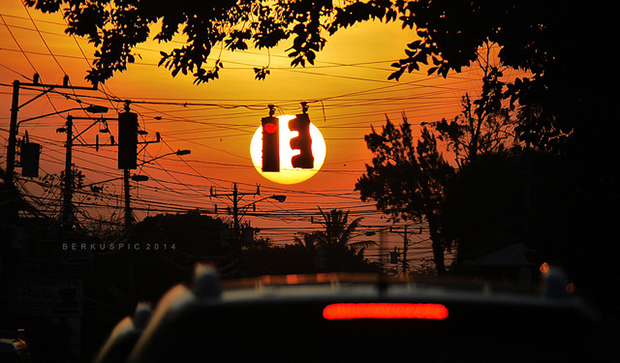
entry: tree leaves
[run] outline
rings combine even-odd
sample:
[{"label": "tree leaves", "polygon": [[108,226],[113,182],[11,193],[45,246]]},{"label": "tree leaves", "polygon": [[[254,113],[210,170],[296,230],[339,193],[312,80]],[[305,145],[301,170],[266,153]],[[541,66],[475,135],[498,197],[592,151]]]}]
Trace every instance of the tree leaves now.
[{"label": "tree leaves", "polygon": [[403,114],[403,122],[398,128],[388,119],[380,134],[373,129],[371,134],[365,136],[367,146],[373,154],[372,165],[366,165],[366,173],[361,176],[356,183],[355,190],[359,191],[362,201],[375,201],[377,209],[389,216],[390,220],[395,221],[400,219],[421,221],[425,219],[429,225],[435,262],[439,273],[445,272],[443,253],[445,246],[437,220],[440,215],[444,197],[444,186],[455,171],[443,158],[437,147],[437,141],[432,133],[426,128],[422,128],[422,136],[415,144],[410,124]]},{"label": "tree leaves", "polygon": [[[222,67],[217,64],[210,70],[204,67],[214,46],[221,42],[228,50],[249,50],[251,43],[258,49],[275,47],[280,41],[293,36],[290,55],[292,66],[314,64],[318,52],[322,50],[326,40],[321,34],[329,26],[328,22],[335,10],[331,1],[322,0],[310,2],[298,0],[283,2],[273,2],[265,0],[216,1],[198,6],[194,0],[178,0],[173,3],[163,1],[119,0],[28,0],[26,4],[45,12],[58,12],[65,4],[64,15],[68,22],[66,33],[87,37],[96,48],[96,59],[86,78],[92,82],[104,82],[117,72],[126,70],[127,64],[136,61],[132,50],[135,46],[147,40],[151,27],[157,23],[161,24],[160,31],[152,38],[167,43],[180,31],[187,37],[187,43],[167,53],[162,52],[158,65],[169,69],[173,78],[180,73],[194,75],[197,85],[217,78]],[[255,73],[257,79],[264,79],[270,72],[262,69]],[[372,4],[373,12],[377,6]]]},{"label": "tree leaves", "polygon": [[435,138],[428,135],[422,143],[415,144],[410,124],[405,119],[398,129],[388,118],[380,134],[373,129],[372,133],[365,136],[368,148],[373,154],[372,165],[366,165],[366,173],[359,178],[356,184],[356,190],[360,191],[360,195],[363,201],[374,200],[377,204],[377,208],[395,220],[402,219],[420,219],[424,216],[432,202],[431,198],[438,197],[427,189],[431,186],[436,184],[427,179],[433,177],[430,172],[434,168],[444,168],[445,162],[437,150]]},{"label": "tree leaves", "polygon": [[[461,1],[435,0],[390,0],[333,2],[329,0],[289,0],[285,1],[251,0],[211,1],[205,4],[192,0],[178,0],[171,2],[160,0],[26,0],[25,4],[45,12],[63,12],[67,23],[66,33],[86,37],[96,47],[95,60],[86,78],[93,83],[103,82],[135,61],[134,47],[146,41],[154,24],[161,24],[160,30],[152,38],[169,43],[178,32],[187,37],[187,42],[162,55],[159,65],[167,68],[173,77],[180,73],[194,75],[197,85],[219,78],[221,66],[207,67],[212,49],[222,43],[228,50],[243,51],[253,46],[258,49],[273,48],[285,39],[290,41],[288,52],[292,67],[313,65],[326,42],[324,32],[331,34],[357,23],[370,20],[401,21],[403,28],[415,29],[417,36],[405,48],[403,58],[391,64],[394,71],[388,76],[388,80],[399,80],[404,74],[424,70],[430,75],[446,77],[452,72],[459,72],[477,60],[479,48],[488,41],[500,45],[498,56],[502,64],[532,72],[535,76],[529,81],[517,81],[506,96],[523,108],[524,115],[541,117],[539,122],[530,117],[520,129],[523,136],[535,140],[535,133],[547,133],[535,142],[543,147],[546,142],[570,135],[579,119],[572,110],[579,104],[570,101],[578,91],[573,84],[576,75],[580,83],[592,90],[597,90],[586,67],[582,67],[584,55],[575,54],[575,44],[585,44],[605,38],[598,33],[583,32],[575,24],[592,19],[580,15],[586,12],[591,18],[596,10],[583,5],[555,1],[519,0],[493,1],[483,0]],[[255,79],[264,79],[271,72],[256,66]],[[496,90],[488,89],[488,97],[495,97]],[[556,11],[560,6],[567,9],[560,14]],[[596,97],[588,96],[588,102],[596,102]],[[498,104],[486,103],[495,110]],[[585,115],[591,111],[580,109]],[[487,113],[493,110],[478,109]]]},{"label": "tree leaves", "polygon": [[242,30],[235,30],[230,33],[228,38],[225,40],[226,48],[232,51],[237,50],[247,50],[248,46],[246,40],[251,39],[252,35],[250,29],[246,29]]},{"label": "tree leaves", "polygon": [[270,69],[269,71],[268,67],[263,67],[261,68],[253,68],[253,69],[255,73],[255,79],[259,80],[263,80],[267,77],[266,76],[270,74]]},{"label": "tree leaves", "polygon": [[[159,22],[161,28],[152,38],[162,42],[170,42],[179,31],[188,38],[187,43],[167,53],[162,53],[158,65],[169,69],[173,78],[180,73],[195,75],[198,84],[218,78],[219,66],[208,70],[202,65],[208,60],[212,48],[222,41],[226,49],[243,51],[250,48],[250,40],[257,49],[276,47],[281,41],[292,37],[289,55],[292,67],[312,65],[325,44],[324,31],[331,33],[360,21],[375,19],[394,22],[398,17],[400,0],[393,3],[389,0],[348,2],[339,6],[328,0],[303,1],[299,0],[273,2],[266,0],[211,1],[208,6],[197,6],[195,0],[178,0],[173,3],[155,0],[146,2],[139,0],[27,0],[26,4],[46,12],[59,12],[65,4],[64,15],[68,22],[66,33],[86,37],[97,47],[96,60],[86,79],[92,82],[103,82],[118,72],[124,71],[135,59],[132,49],[147,39],[151,28]],[[255,71],[255,78],[264,79],[269,71]]]},{"label": "tree leaves", "polygon": [[350,250],[354,252],[361,248],[367,247],[370,242],[351,242],[354,233],[361,223],[362,217],[357,218],[349,222],[349,211],[345,211],[338,209],[332,209],[328,212],[324,211],[319,207],[322,219],[318,222],[324,227],[324,230],[312,232],[303,232],[297,233],[303,238],[295,237],[296,243],[314,251],[317,247],[337,248],[346,250]]},{"label": "tree leaves", "polygon": [[199,85],[199,84],[208,82],[219,78],[219,70],[223,68],[222,62],[218,59],[215,63],[212,69],[208,70],[208,71],[203,68],[198,68],[197,72],[193,74],[195,78],[193,83]]}]

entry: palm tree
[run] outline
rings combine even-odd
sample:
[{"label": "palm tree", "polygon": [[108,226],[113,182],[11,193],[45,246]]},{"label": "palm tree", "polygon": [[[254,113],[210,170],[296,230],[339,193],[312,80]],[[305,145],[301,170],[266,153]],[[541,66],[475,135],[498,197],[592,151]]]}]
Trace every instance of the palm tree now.
[{"label": "palm tree", "polygon": [[295,236],[294,239],[297,244],[306,248],[306,249],[314,251],[317,247],[321,245],[320,241],[324,240],[323,239],[323,231],[317,231],[310,233],[306,232],[302,232],[298,233],[301,237]]},{"label": "palm tree", "polygon": [[303,238],[295,237],[295,242],[309,249],[314,249],[317,247],[332,247],[345,249],[349,249],[355,252],[368,246],[375,242],[369,241],[351,242],[354,233],[361,223],[362,218],[357,218],[349,223],[349,211],[345,211],[338,209],[333,209],[328,212],[323,211],[319,206],[322,219],[319,223],[324,226],[325,230],[310,233],[306,232],[300,232],[299,235]]}]

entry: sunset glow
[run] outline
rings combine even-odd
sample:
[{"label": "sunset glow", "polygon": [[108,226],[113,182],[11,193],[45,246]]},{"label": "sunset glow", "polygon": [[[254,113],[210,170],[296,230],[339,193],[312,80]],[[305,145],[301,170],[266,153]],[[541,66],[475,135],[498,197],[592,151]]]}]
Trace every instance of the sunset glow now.
[{"label": "sunset glow", "polygon": [[620,331],[620,316],[613,291],[619,276],[617,242],[617,134],[613,75],[618,64],[604,50],[612,45],[618,22],[605,7],[579,2],[546,1],[300,0],[161,1],[139,0],[0,0],[0,341],[12,360],[32,356],[38,363],[81,362],[253,361],[267,358],[274,361],[500,361],[536,358],[551,360],[607,361],[617,355],[614,332]]},{"label": "sunset glow", "polygon": [[[317,55],[314,65],[291,67],[285,42],[269,51],[250,48],[246,51],[214,50],[210,63],[219,58],[223,65],[219,79],[196,86],[191,74],[172,77],[169,70],[157,66],[161,51],[169,52],[185,40],[180,36],[168,44],[150,40],[134,48],[135,62],[92,91],[56,90],[41,98],[41,88],[24,87],[20,90],[19,129],[18,139],[24,138],[27,131],[30,141],[42,145],[39,177],[59,175],[65,168],[65,135],[55,131],[64,125],[68,115],[85,118],[93,115],[80,111],[80,105],[106,106],[110,135],[97,132],[105,125],[93,125],[93,120],[75,120],[75,134],[81,133],[73,150],[73,165],[84,174],[84,185],[95,185],[99,194],[75,194],[73,204],[89,205],[91,219],[82,222],[87,225],[94,220],[109,220],[111,224],[122,223],[123,207],[122,171],[117,169],[117,149],[111,146],[111,137],[117,138],[117,118],[128,99],[131,111],[138,114],[140,129],[149,133],[140,137],[138,168],[131,173],[148,177],[149,181],[131,182],[131,204],[136,221],[161,213],[183,213],[192,209],[223,217],[231,203],[227,198],[210,196],[211,187],[221,196],[231,194],[234,183],[242,194],[255,190],[258,183],[264,195],[279,194],[289,197],[284,204],[269,200],[256,204],[257,212],[243,217],[254,226],[262,228],[261,235],[280,245],[292,242],[294,231],[312,231],[320,227],[311,220],[319,218],[318,205],[324,210],[335,208],[351,211],[350,218],[362,218],[365,225],[381,226],[386,222],[373,204],[361,202],[355,184],[372,157],[363,138],[373,129],[380,130],[387,117],[398,124],[405,114],[418,136],[419,123],[452,118],[460,112],[460,99],[467,91],[472,95],[479,93],[480,71],[470,68],[447,79],[426,75],[425,69],[403,76],[398,82],[387,78],[394,70],[390,65],[405,56],[405,45],[418,38],[414,29],[402,29],[401,24],[370,21],[352,26],[326,38],[325,48]],[[43,84],[61,84],[66,73],[72,86],[89,86],[84,79],[93,61],[93,49],[86,39],[65,34],[66,24],[61,14],[43,14],[15,0],[6,0],[1,7],[4,25],[0,26],[0,52],[2,56],[0,105],[2,124],[2,148],[6,151],[13,82],[32,83],[33,74],[38,73]],[[269,104],[275,105],[275,116],[301,113],[300,102],[307,102],[312,129],[315,164],[313,170],[291,169],[290,154],[282,156],[282,171],[263,173],[260,169],[260,120],[269,114]],[[35,198],[45,193],[35,179],[24,179],[24,189]],[[255,80],[253,68],[268,66],[271,72],[263,81]],[[385,244],[386,250],[402,243],[397,235],[387,234]],[[421,260],[432,256],[430,245],[415,258]],[[191,150],[191,156],[169,155],[178,150]],[[287,137],[283,137],[282,150],[290,150]],[[97,137],[100,148],[81,146],[95,143]],[[18,167],[15,173],[21,178],[22,169]],[[75,111],[54,114],[67,108]],[[161,136],[161,142],[154,142],[157,133]],[[279,131],[291,134],[285,126]],[[0,162],[6,167],[6,156]]]}]

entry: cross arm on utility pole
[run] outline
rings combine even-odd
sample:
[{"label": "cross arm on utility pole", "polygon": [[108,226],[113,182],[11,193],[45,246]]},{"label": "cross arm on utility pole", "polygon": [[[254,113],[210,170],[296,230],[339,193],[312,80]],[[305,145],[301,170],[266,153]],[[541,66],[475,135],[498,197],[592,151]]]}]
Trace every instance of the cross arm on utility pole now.
[{"label": "cross arm on utility pole", "polygon": [[240,226],[240,218],[244,215],[243,211],[240,216],[240,210],[246,209],[255,204],[263,200],[270,199],[274,199],[282,203],[287,199],[285,195],[275,195],[268,196],[252,202],[240,208],[239,206],[239,202],[244,196],[249,195],[261,195],[260,191],[260,187],[258,184],[256,192],[252,193],[240,193],[237,187],[237,183],[234,183],[233,188],[233,192],[228,194],[218,194],[212,186],[211,191],[211,197],[228,197],[233,203],[233,227],[235,238],[239,238]]},{"label": "cross arm on utility pole", "polygon": [[[32,83],[23,83],[18,80],[13,81],[13,89],[9,130],[9,135],[7,147],[7,165],[4,177],[4,182],[5,186],[12,187],[14,174],[16,151],[18,127],[18,113],[20,109],[55,88],[73,89],[80,90],[98,90],[98,85],[96,84],[91,87],[82,87],[69,85],[69,80],[68,75],[64,77],[62,85],[44,84],[39,82],[39,75],[35,73]],[[19,103],[20,87],[29,87],[44,88],[41,94],[21,105]]]}]

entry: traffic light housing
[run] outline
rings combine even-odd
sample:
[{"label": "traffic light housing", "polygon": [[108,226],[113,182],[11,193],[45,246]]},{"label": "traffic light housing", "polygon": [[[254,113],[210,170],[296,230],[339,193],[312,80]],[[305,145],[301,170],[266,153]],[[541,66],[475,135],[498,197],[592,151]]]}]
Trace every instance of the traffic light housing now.
[{"label": "traffic light housing", "polygon": [[137,169],[137,149],[138,141],[137,137],[138,125],[138,117],[136,113],[131,112],[119,113],[118,152],[118,169]]},{"label": "traffic light housing", "polygon": [[41,150],[41,145],[36,143],[25,142],[21,144],[20,160],[20,164],[22,168],[22,176],[27,177],[38,177],[40,152]]},{"label": "traffic light housing", "polygon": [[398,261],[400,253],[395,251],[393,252],[389,252],[390,254],[390,263],[393,264],[397,264],[400,262]]},{"label": "traffic light housing", "polygon": [[262,153],[262,172],[280,172],[280,161],[279,138],[279,121],[277,117],[270,116],[262,118],[262,140],[263,144]]},{"label": "traffic light housing", "polygon": [[308,114],[298,114],[294,119],[290,120],[288,126],[291,131],[297,131],[299,135],[290,139],[290,145],[293,150],[297,149],[301,151],[299,154],[292,157],[291,162],[294,168],[310,169],[314,168],[314,158],[312,150],[312,139],[310,133],[310,122]]}]

